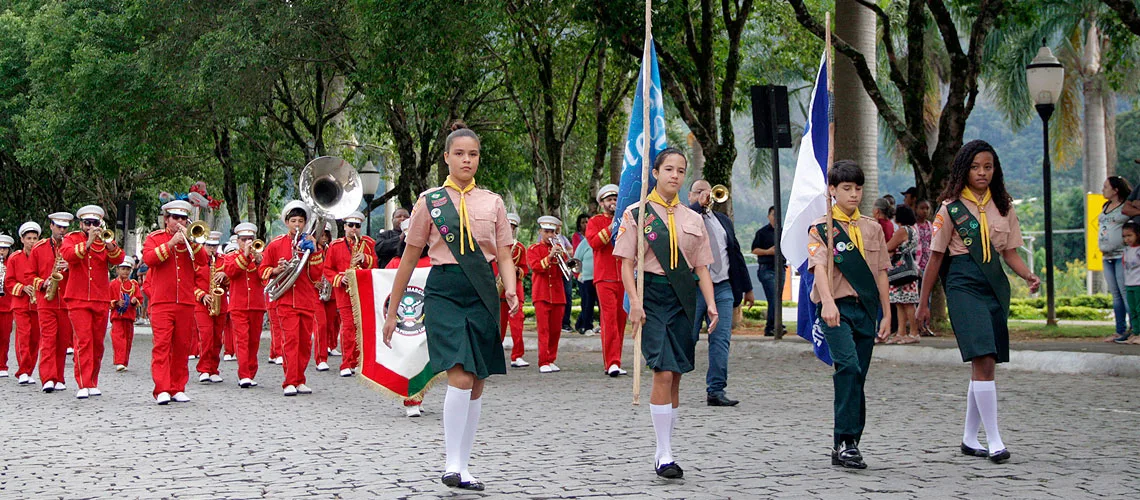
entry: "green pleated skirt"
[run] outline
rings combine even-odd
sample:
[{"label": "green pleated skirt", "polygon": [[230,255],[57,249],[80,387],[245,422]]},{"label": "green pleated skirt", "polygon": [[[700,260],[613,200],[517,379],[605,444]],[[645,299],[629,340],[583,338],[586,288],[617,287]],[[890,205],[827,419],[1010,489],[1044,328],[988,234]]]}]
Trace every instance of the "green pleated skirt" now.
[{"label": "green pleated skirt", "polygon": [[431,369],[437,373],[445,371],[456,365],[461,365],[465,371],[472,373],[479,379],[484,379],[493,374],[507,374],[506,363],[499,328],[499,307],[489,311],[459,265],[439,265],[432,268],[426,280],[424,306],[424,318]]},{"label": "green pleated skirt", "polygon": [[668,371],[686,374],[694,369],[695,350],[696,340],[693,334],[693,323],[686,314],[674,290],[666,277],[647,273],[645,277],[643,306],[646,314],[646,321],[641,332],[641,347],[648,366],[655,371]]},{"label": "green pleated skirt", "polygon": [[944,278],[949,316],[963,361],[969,361],[975,357],[994,355],[998,363],[1009,362],[1009,337],[1007,313],[980,268],[970,255],[949,256],[948,270]]}]

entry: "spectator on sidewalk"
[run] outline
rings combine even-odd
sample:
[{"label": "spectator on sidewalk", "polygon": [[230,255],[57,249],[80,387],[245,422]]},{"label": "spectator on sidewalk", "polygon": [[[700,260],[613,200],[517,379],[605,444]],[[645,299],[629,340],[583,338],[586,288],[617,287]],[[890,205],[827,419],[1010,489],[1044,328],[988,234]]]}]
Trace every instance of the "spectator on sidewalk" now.
[{"label": "spectator on sidewalk", "polygon": [[1129,307],[1125,299],[1124,270],[1121,260],[1124,252],[1123,226],[1130,219],[1123,210],[1132,191],[1127,181],[1120,176],[1112,176],[1105,180],[1101,191],[1107,200],[1101,208],[1101,213],[1098,217],[1099,226],[1098,239],[1098,247],[1102,254],[1103,270],[1108,289],[1112,296],[1115,321],[1115,333],[1105,338],[1105,342],[1110,342],[1128,339],[1136,326],[1133,322],[1133,328],[1128,328]]},{"label": "spectator on sidewalk", "polygon": [[[596,334],[594,326],[594,310],[596,299],[594,280],[594,260],[592,247],[588,244],[578,244],[574,252],[573,258],[581,262],[581,270],[577,278],[581,309],[575,324],[575,329],[580,335],[591,336]],[[584,227],[585,223],[580,220],[579,226]]]},{"label": "spectator on sidewalk", "polygon": [[762,227],[755,233],[750,252],[757,257],[757,278],[763,289],[768,306],[764,332],[765,336],[783,335],[784,329],[781,321],[774,317],[776,301],[781,298],[777,289],[775,261],[775,207],[771,206],[768,210],[768,224]]}]

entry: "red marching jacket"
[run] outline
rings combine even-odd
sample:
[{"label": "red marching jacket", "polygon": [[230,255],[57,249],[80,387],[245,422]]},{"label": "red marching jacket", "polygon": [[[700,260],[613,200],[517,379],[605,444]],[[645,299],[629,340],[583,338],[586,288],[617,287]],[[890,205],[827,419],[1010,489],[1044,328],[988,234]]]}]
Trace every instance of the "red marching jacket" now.
[{"label": "red marching jacket", "polygon": [[64,293],[68,284],[69,272],[66,268],[62,272],[64,279],[60,282],[56,297],[49,302],[44,296],[43,285],[53,273],[58,252],[63,244],[62,239],[60,244],[56,245],[50,237],[39,241],[34,245],[30,256],[32,276],[30,280],[32,286],[36,291],[37,310],[54,309],[65,309],[64,302]]},{"label": "red marching jacket", "polygon": [[531,290],[532,302],[546,301],[552,304],[565,304],[566,300],[562,274],[556,260],[550,257],[551,245],[546,242],[541,242],[527,248],[527,262],[532,274],[532,285]]},{"label": "red marching jacket", "polygon": [[196,304],[195,289],[195,266],[205,266],[208,261],[208,256],[202,246],[196,243],[182,244],[170,251],[165,244],[173,238],[173,234],[163,229],[149,234],[144,242],[142,258],[149,268],[146,278],[150,305],[157,305],[174,303],[182,305],[192,305]]},{"label": "red marching jacket", "polygon": [[587,242],[593,250],[594,260],[594,282],[609,281],[621,282],[620,265],[617,258],[613,256],[613,248],[611,231],[614,217],[603,214],[592,216],[588,221],[587,228],[585,233]]},{"label": "red marching jacket", "polygon": [[245,257],[243,253],[239,252],[225,257],[223,269],[230,281],[229,294],[230,298],[228,306],[231,311],[266,311],[265,282],[258,270],[258,265]]},{"label": "red marching jacket", "polygon": [[[137,281],[130,279],[124,280],[116,279],[111,281],[111,289],[112,297],[110,309],[110,320],[121,319],[135,321],[137,311],[136,306],[131,303],[135,300],[141,300],[141,288]],[[126,303],[125,313],[119,314],[119,307],[115,305],[114,301],[121,300],[125,297]]]},{"label": "red marching jacket", "polygon": [[34,293],[31,283],[33,274],[29,256],[23,251],[18,251],[10,254],[9,258],[5,260],[6,270],[6,278],[4,284],[4,293],[9,297],[12,310],[36,310],[35,305],[31,303],[30,298]]},{"label": "red marching jacket", "polygon": [[[318,250],[310,255],[308,264],[304,268],[294,284],[287,290],[274,302],[280,306],[288,306],[314,313],[320,302],[316,288],[322,277],[323,270],[324,252],[318,246]],[[287,235],[281,235],[268,244],[263,253],[263,260],[259,267],[259,272],[263,280],[268,282],[272,276],[272,272],[280,260],[289,261],[293,256],[293,238]]]},{"label": "red marching jacket", "polygon": [[61,251],[63,258],[69,265],[67,286],[63,294],[66,300],[108,302],[117,298],[111,291],[109,275],[109,266],[121,264],[124,260],[125,254],[117,245],[112,251],[108,251],[103,241],[99,238],[88,248],[88,234],[75,230],[64,237]]}]

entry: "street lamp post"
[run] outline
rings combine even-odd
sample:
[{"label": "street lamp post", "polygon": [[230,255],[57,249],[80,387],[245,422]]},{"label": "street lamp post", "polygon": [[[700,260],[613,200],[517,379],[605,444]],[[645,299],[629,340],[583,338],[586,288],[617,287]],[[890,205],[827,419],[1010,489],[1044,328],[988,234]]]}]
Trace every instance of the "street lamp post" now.
[{"label": "street lamp post", "polygon": [[365,208],[366,212],[365,216],[366,222],[365,234],[370,237],[371,203],[379,186],[380,178],[380,173],[371,160],[368,160],[359,172],[364,193],[363,198],[366,204]]},{"label": "street lamp post", "polygon": [[1043,166],[1044,224],[1046,280],[1047,310],[1047,325],[1057,326],[1054,298],[1054,275],[1052,229],[1052,205],[1051,166],[1049,142],[1049,121],[1062,90],[1064,78],[1064,67],[1054,56],[1043,40],[1043,44],[1038,53],[1026,69],[1027,85],[1037,111],[1043,122]]}]

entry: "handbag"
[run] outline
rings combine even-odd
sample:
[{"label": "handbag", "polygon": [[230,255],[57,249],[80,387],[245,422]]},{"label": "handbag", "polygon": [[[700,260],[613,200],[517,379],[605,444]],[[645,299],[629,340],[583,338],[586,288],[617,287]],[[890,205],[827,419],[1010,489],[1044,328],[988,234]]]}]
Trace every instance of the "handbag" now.
[{"label": "handbag", "polygon": [[910,228],[906,228],[909,236],[907,244],[892,258],[892,266],[888,271],[888,277],[889,285],[893,287],[898,287],[906,285],[919,280],[920,274],[914,256],[914,250],[916,246],[914,239],[914,233]]}]

